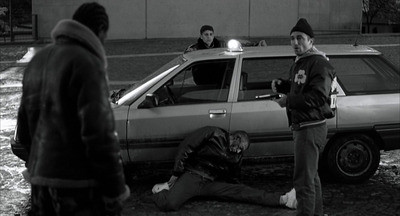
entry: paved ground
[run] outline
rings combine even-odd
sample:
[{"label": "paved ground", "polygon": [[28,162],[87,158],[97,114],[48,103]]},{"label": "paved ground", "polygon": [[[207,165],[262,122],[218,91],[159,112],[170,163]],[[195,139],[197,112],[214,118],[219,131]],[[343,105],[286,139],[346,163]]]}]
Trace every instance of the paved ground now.
[{"label": "paved ground", "polygon": [[[400,215],[400,150],[396,151],[383,152],[378,172],[367,182],[355,185],[336,184],[327,180],[323,182],[323,193],[325,213],[329,215],[345,216],[350,215]],[[168,180],[170,172],[169,167],[142,167],[135,169],[130,184],[132,193],[124,208],[123,215],[256,215],[294,215],[295,211],[283,208],[272,208],[240,203],[223,202],[212,200],[193,200],[186,204],[180,211],[165,213],[159,211],[149,200],[150,191],[153,184]],[[109,57],[109,78],[115,88],[126,84],[126,80],[136,81],[174,57],[196,39],[140,40],[107,42],[106,47],[106,52]],[[2,127],[0,133],[0,202],[0,215],[25,215],[29,202],[29,186],[24,182],[19,174],[23,167],[23,163],[11,153],[8,143],[8,137],[13,133],[12,129],[15,122],[15,112],[17,105],[4,106],[11,99],[2,95],[8,88],[1,88],[2,114]],[[292,187],[292,179],[293,161],[289,159],[284,161],[269,161],[261,163],[245,165],[243,169],[242,182],[255,187],[269,191],[285,193]],[[317,43],[346,43],[353,44],[356,38],[358,44],[374,45],[399,67],[400,45],[400,35],[366,37],[355,35],[357,36],[326,36],[317,38]],[[27,47],[33,45],[0,46],[0,66],[1,84],[19,84],[22,77],[21,70],[4,73],[4,69],[15,65],[15,60],[20,59],[25,53]],[[268,44],[288,44],[288,38],[266,38]],[[5,80],[10,74],[14,76],[10,79]],[[3,116],[10,120],[5,123]],[[251,40],[258,42],[260,38]],[[16,96],[21,96],[17,91]],[[44,46],[39,44],[34,46]]]},{"label": "paved ground", "polygon": [[[391,216],[400,215],[400,151],[383,152],[381,164],[377,173],[368,181],[362,184],[352,185],[341,184],[330,182],[326,180],[323,183],[323,195],[325,214],[339,216],[361,216],[384,215]],[[126,204],[122,215],[205,215],[209,216],[216,215],[295,215],[295,211],[284,208],[273,208],[249,204],[226,202],[211,200],[198,199],[190,201],[182,208],[177,212],[162,213],[148,199],[151,188],[154,184],[168,180],[169,176],[169,169],[162,168],[156,169],[152,168],[141,172],[134,181],[130,183],[132,192],[131,197]],[[251,186],[273,192],[286,192],[291,189],[293,164],[291,160],[278,162],[274,161],[244,165],[242,173],[242,182]]]}]

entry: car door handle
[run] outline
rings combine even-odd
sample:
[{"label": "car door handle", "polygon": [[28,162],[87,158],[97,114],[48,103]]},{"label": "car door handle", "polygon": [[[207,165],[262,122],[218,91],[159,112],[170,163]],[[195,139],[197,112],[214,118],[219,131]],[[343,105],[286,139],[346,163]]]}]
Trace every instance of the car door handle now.
[{"label": "car door handle", "polygon": [[217,109],[215,110],[209,110],[209,114],[211,119],[218,118],[224,118],[226,115],[227,111],[224,109]]}]

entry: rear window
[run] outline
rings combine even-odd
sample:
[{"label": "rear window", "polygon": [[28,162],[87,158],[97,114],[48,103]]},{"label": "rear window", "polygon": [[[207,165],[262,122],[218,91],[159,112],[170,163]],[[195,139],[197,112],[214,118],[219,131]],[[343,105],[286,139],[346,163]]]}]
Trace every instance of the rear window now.
[{"label": "rear window", "polygon": [[343,57],[337,56],[330,56],[330,62],[335,69],[337,74],[338,80],[346,93],[347,94],[362,94],[398,92],[400,91],[400,75],[393,65],[380,56],[347,56]]}]

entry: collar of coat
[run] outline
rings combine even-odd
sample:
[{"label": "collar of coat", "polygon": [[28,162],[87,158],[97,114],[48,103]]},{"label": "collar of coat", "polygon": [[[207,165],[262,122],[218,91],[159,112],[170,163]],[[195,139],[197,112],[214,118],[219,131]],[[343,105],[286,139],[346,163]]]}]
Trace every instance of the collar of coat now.
[{"label": "collar of coat", "polygon": [[316,48],[313,45],[310,49],[300,56],[298,56],[296,57],[295,62],[299,61],[300,59],[308,57],[308,56],[317,55],[323,56],[325,59],[329,61],[329,59],[324,52],[320,51]]},{"label": "collar of coat", "polygon": [[94,53],[103,63],[105,69],[107,66],[107,61],[104,48],[98,37],[86,26],[78,22],[71,19],[64,19],[59,21],[52,31],[51,34],[52,42],[55,43],[57,37],[62,36],[66,36],[73,39],[77,40],[82,43],[91,48]]},{"label": "collar of coat", "polygon": [[199,49],[206,49],[213,48],[217,48],[221,47],[221,45],[219,41],[219,40],[214,37],[214,38],[211,44],[210,45],[209,47],[201,38],[198,38],[197,44],[198,42]]}]

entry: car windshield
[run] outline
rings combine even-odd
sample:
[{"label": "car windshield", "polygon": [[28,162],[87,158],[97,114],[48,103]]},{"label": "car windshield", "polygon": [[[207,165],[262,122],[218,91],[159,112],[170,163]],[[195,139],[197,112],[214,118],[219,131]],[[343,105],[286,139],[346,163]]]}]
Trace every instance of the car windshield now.
[{"label": "car windshield", "polygon": [[138,96],[139,91],[142,92],[148,88],[139,90],[141,89],[138,88],[144,85],[142,84],[149,83],[153,83],[153,84],[157,81],[151,82],[150,81],[154,79],[159,80],[163,77],[168,74],[167,72],[171,71],[179,66],[184,62],[187,61],[182,57],[184,56],[180,55],[164,65],[154,72],[143,79],[139,81],[134,84],[122,94],[120,99],[117,104],[123,104],[127,101],[132,99],[132,96]]}]

